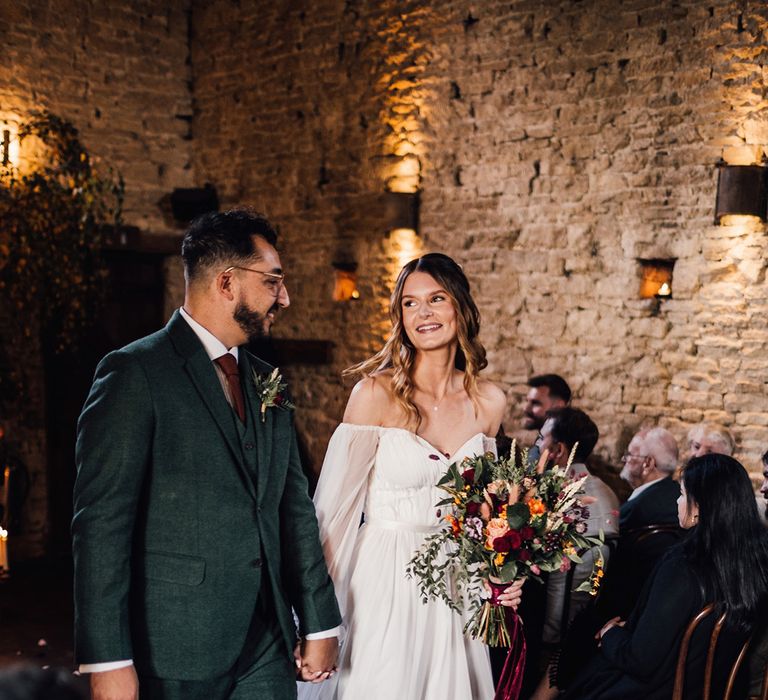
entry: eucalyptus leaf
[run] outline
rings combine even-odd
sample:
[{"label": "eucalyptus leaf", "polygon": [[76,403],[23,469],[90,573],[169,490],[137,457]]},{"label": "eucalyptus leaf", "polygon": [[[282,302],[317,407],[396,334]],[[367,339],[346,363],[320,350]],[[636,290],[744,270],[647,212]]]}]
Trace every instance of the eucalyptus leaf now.
[{"label": "eucalyptus leaf", "polygon": [[509,524],[512,529],[520,529],[528,523],[530,518],[530,512],[528,506],[522,503],[517,503],[507,507],[507,519]]}]

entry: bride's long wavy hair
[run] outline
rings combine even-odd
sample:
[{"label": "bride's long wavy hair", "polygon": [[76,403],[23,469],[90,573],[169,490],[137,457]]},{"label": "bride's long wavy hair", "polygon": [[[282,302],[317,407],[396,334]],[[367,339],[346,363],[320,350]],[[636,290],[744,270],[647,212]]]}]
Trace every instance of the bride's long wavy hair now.
[{"label": "bride's long wavy hair", "polygon": [[392,329],[390,336],[381,350],[370,358],[345,370],[344,375],[370,376],[385,369],[392,369],[391,388],[396,400],[405,413],[409,425],[415,423],[417,430],[423,418],[413,400],[414,386],[412,379],[412,371],[416,355],[416,350],[408,337],[403,324],[402,296],[405,282],[413,272],[422,272],[428,274],[445,290],[455,308],[457,319],[457,338],[458,344],[455,360],[455,367],[464,372],[463,385],[471,400],[477,407],[477,376],[487,365],[486,352],[479,339],[480,313],[471,295],[469,283],[460,266],[448,256],[440,253],[429,253],[406,264],[399,274],[391,297],[389,310]]}]

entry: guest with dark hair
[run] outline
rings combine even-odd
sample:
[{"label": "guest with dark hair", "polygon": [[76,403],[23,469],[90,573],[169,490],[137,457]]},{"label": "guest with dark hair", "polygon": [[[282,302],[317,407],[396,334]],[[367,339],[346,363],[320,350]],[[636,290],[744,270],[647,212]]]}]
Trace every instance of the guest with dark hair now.
[{"label": "guest with dark hair", "polygon": [[[693,636],[689,650],[685,692],[687,697],[701,697],[704,664],[714,621],[723,613],[727,613],[727,623],[720,637],[718,653],[727,653],[732,660],[758,620],[764,619],[768,594],[768,534],[759,519],[749,478],[742,465],[733,458],[718,453],[690,459],[682,473],[681,494],[678,500],[679,525],[688,530],[687,537],[667,554],[644,589],[640,600],[626,622],[613,618],[599,630],[600,650],[563,696],[567,700],[667,700],[672,694],[676,661],[682,637],[689,621],[707,604],[714,604],[715,609]],[[719,677],[730,664],[715,662],[714,697],[721,697],[725,678]]]},{"label": "guest with dark hair", "polygon": [[564,407],[570,404],[572,394],[568,383],[560,376],[556,374],[544,374],[531,377],[528,381],[529,390],[526,396],[524,408],[524,422],[523,427],[527,430],[540,430],[545,423],[547,411]]},{"label": "guest with dark hair", "polygon": [[33,666],[19,665],[0,670],[0,700],[86,700],[87,694],[72,674],[62,669],[43,669]]},{"label": "guest with dark hair", "polygon": [[[537,444],[543,453],[547,449],[551,465],[565,468],[572,454],[573,461],[569,469],[571,477],[576,478],[587,475],[583,487],[588,517],[585,534],[597,537],[602,530],[607,541],[618,536],[618,499],[608,485],[590,473],[586,462],[599,439],[599,431],[596,425],[583,410],[567,407],[549,411],[541,431],[541,438]],[[559,571],[550,573],[546,585],[546,599],[542,635],[543,648],[551,650],[559,645],[563,633],[572,619],[591,600],[590,593],[574,590],[591,576],[596,558],[601,557],[605,563],[609,557],[609,547],[607,543],[581,554],[582,562],[575,565],[572,571]],[[557,690],[550,687],[546,676],[541,682],[534,698],[541,699],[556,696]]]}]

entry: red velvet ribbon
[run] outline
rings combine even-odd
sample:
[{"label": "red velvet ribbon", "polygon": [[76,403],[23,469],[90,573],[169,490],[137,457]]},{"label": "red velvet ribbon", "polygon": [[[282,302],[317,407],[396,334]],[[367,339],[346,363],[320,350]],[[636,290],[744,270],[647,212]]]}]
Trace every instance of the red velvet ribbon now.
[{"label": "red velvet ribbon", "polygon": [[[504,607],[505,618],[510,638],[510,644],[509,649],[498,684],[495,690],[494,700],[518,700],[523,680],[526,656],[526,643],[522,628],[522,623],[517,613],[510,607]],[[500,606],[498,598],[510,584],[497,584],[490,581],[491,593],[490,601],[492,605]]]}]

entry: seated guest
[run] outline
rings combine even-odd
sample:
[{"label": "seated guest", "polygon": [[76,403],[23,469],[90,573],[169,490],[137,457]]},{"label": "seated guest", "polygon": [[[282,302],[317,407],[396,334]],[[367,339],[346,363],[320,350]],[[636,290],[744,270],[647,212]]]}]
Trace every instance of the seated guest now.
[{"label": "seated guest", "polygon": [[[574,479],[587,474],[583,488],[589,514],[585,534],[589,536],[596,536],[602,531],[607,541],[618,536],[618,521],[617,514],[619,503],[615,494],[603,481],[590,473],[585,463],[594,448],[599,436],[598,428],[585,412],[574,408],[567,407],[548,411],[539,442],[540,451],[548,450],[550,463],[564,469],[575,446],[574,460],[570,467],[570,475]],[[543,645],[551,649],[559,644],[561,635],[575,615],[591,600],[590,593],[575,591],[578,586],[589,578],[599,551],[605,563],[609,556],[609,544],[600,546],[581,554],[582,562],[574,565],[572,572],[550,572],[546,586],[546,598],[542,637]],[[548,679],[544,677],[535,697],[547,698]]]},{"label": "seated guest", "polygon": [[[551,680],[553,686],[566,687],[590,655],[589,642],[605,622],[615,616],[625,618],[632,610],[653,570],[666,551],[678,542],[682,531],[675,527],[678,523],[677,500],[680,494],[679,484],[671,478],[677,466],[678,450],[674,436],[665,429],[658,427],[640,431],[633,437],[623,458],[624,468],[621,475],[635,487],[629,500],[621,506],[619,518],[619,539],[594,605],[587,607],[574,621],[568,633],[558,667]],[[649,526],[662,526],[658,532],[648,532]]]},{"label": "seated guest", "polygon": [[[614,617],[598,631],[599,651],[564,694],[563,700],[666,700],[672,696],[677,658],[683,633],[691,619],[707,604],[715,604],[715,610],[692,636],[686,676],[685,697],[702,697],[703,669],[714,621],[725,611],[728,622],[719,637],[718,653],[725,651],[732,662],[757,621],[765,618],[768,595],[768,533],[759,520],[749,477],[741,464],[730,457],[714,453],[691,459],[682,472],[681,494],[678,500],[679,525],[689,531],[685,539],[671,550],[658,565],[627,622]],[[725,679],[721,677],[731,664],[715,663],[714,697],[722,697]]]},{"label": "seated guest", "polygon": [[712,453],[732,456],[734,451],[735,445],[733,437],[729,431],[724,427],[706,423],[700,423],[689,430],[687,438],[688,442],[689,458]]},{"label": "seated guest", "polygon": [[[523,409],[523,426],[525,430],[540,431],[545,421],[547,410],[564,407],[570,404],[572,394],[569,385],[561,376],[554,374],[545,374],[531,377],[528,381],[529,390],[524,400]],[[505,433],[502,425],[496,437],[498,455],[509,457],[512,441]],[[537,461],[540,453],[535,442],[529,449],[528,456],[530,461]]]},{"label": "seated guest", "polygon": [[[599,432],[597,427],[587,414],[579,409],[568,407],[549,411],[541,432],[540,451],[548,450],[550,463],[562,468],[566,466],[575,446],[574,459],[569,472],[572,479],[587,475],[583,488],[588,506],[587,536],[597,536],[602,531],[607,541],[616,537],[619,531],[617,513],[619,506],[618,500],[613,492],[602,480],[590,474],[585,463],[597,443]],[[566,622],[591,598],[586,592],[573,592],[568,596],[566,590],[566,578],[570,578],[568,573],[555,572],[550,574],[547,586],[547,612],[543,636],[545,643],[559,643],[564,604],[569,603],[570,610]],[[582,563],[575,565],[570,589],[576,588],[590,576],[597,553],[595,548],[582,556]],[[605,562],[609,555],[609,549],[607,544],[600,548]]]},{"label": "seated guest", "polygon": [[679,485],[671,479],[677,466],[678,456],[677,444],[671,433],[663,428],[655,428],[642,430],[633,437],[622,460],[624,464],[621,475],[629,482],[633,490],[627,502],[621,507],[620,518],[620,525],[623,531],[653,524],[677,523],[676,502],[680,490]]},{"label": "seated guest", "polygon": [[568,384],[561,376],[554,374],[545,374],[532,377],[528,380],[529,391],[526,396],[523,411],[524,416],[523,427],[527,430],[535,430],[540,431],[544,424],[548,411],[558,408],[563,408],[570,404],[572,393]]},{"label": "seated guest", "polygon": [[651,526],[673,526],[677,524],[677,500],[680,493],[679,484],[671,478],[677,468],[678,454],[677,443],[671,433],[662,427],[642,430],[633,437],[623,458],[624,465],[622,475],[634,488],[627,502],[621,506],[619,518],[620,531],[616,556],[605,578],[605,586],[600,598],[601,607],[608,613],[625,617],[632,610],[643,586],[662,554],[679,539],[679,532],[674,528],[655,533],[646,531]]},{"label": "seated guest", "polygon": [[[532,377],[528,380],[529,390],[525,398],[523,410],[523,429],[541,431],[549,411],[570,406],[572,397],[572,391],[566,380],[557,374],[545,374]],[[624,502],[627,498],[631,489],[612,466],[596,455],[591,455],[588,464],[590,473],[604,481],[616,494],[620,502]],[[540,453],[536,442],[529,450],[529,460],[537,461]],[[500,445],[500,454],[508,454],[510,450],[506,442]]]}]

